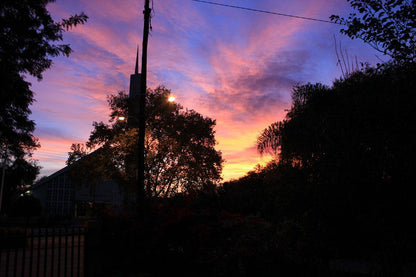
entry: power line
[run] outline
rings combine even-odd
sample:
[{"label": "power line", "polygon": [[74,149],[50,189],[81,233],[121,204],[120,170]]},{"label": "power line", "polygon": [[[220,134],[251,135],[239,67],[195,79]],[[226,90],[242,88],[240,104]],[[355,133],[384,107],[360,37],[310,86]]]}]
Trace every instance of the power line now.
[{"label": "power line", "polygon": [[226,7],[251,11],[256,12],[269,14],[294,18],[320,22],[333,24],[339,25],[343,25],[342,24],[334,22],[327,20],[313,18],[287,14],[276,12],[269,11],[256,9],[238,6],[213,2],[209,1],[199,0],[191,0],[193,1],[208,4]]}]

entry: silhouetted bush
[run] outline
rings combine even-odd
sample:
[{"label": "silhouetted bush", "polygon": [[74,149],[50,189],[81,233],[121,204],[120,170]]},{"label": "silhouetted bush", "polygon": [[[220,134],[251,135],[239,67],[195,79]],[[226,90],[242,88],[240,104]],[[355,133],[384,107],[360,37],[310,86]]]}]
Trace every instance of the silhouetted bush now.
[{"label": "silhouetted bush", "polygon": [[127,213],[115,215],[110,213],[102,217],[102,224],[97,234],[102,242],[100,250],[105,260],[102,264],[109,269],[105,272],[138,272],[151,274],[151,276],[164,276],[175,273],[184,276],[235,276],[250,275],[266,276],[276,272],[278,264],[276,260],[277,250],[274,237],[275,231],[273,225],[258,216],[245,216],[216,209],[195,208],[200,198],[177,197],[176,199],[169,199],[153,203],[144,220],[139,222],[134,216]]},{"label": "silhouetted bush", "polygon": [[284,120],[266,129],[262,135],[262,149],[272,146],[279,150],[279,161],[238,180],[225,183],[220,195],[225,208],[236,213],[257,214],[272,222],[277,227],[276,240],[280,249],[289,260],[317,269],[328,268],[329,261],[336,259],[366,261],[379,265],[384,276],[396,271],[406,264],[415,261],[416,231],[411,219],[416,209],[413,188],[415,165],[413,158],[416,154],[416,114],[413,107],[416,102],[416,64],[409,63],[401,65],[385,64],[377,68],[368,68],[335,82],[332,87],[310,84],[294,88],[292,106]]},{"label": "silhouetted bush", "polygon": [[40,216],[42,211],[42,205],[39,199],[29,195],[23,195],[25,196],[20,196],[12,205],[11,209],[10,210],[10,215],[13,216],[29,217],[36,216]]}]

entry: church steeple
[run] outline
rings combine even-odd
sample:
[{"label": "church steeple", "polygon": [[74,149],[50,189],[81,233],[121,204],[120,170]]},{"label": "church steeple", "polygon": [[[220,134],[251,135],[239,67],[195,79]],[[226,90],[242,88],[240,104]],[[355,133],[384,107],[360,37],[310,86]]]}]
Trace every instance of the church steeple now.
[{"label": "church steeple", "polygon": [[135,69],[135,74],[138,74],[138,62],[139,50],[139,46],[137,46],[136,60]]},{"label": "church steeple", "polygon": [[139,105],[138,103],[141,91],[140,89],[141,79],[141,75],[139,72],[139,47],[137,47],[135,66],[135,69],[134,74],[130,74],[130,79],[129,98],[130,98],[128,110],[128,125],[131,127],[138,127],[138,119]]},{"label": "church steeple", "polygon": [[136,57],[135,66],[135,70],[134,74],[131,74],[130,79],[130,85],[129,94],[130,98],[134,98],[139,96],[140,92],[140,75],[138,71],[139,71],[139,48],[137,47]]}]

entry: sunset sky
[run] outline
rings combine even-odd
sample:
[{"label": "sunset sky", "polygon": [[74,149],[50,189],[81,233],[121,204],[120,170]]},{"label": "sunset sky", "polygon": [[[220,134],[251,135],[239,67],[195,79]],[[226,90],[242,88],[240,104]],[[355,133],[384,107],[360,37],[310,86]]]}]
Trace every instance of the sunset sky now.
[{"label": "sunset sky", "polygon": [[[293,85],[320,82],[329,85],[342,74],[334,51],[334,35],[351,57],[357,57],[358,62],[378,63],[377,53],[359,40],[353,41],[339,33],[340,26],[336,25],[210,5],[187,0],[153,0],[152,30],[149,39],[148,70],[148,87],[163,85],[172,90],[180,104],[216,120],[217,149],[222,151],[225,162],[223,172],[224,180],[241,177],[259,163],[266,163],[269,158],[260,156],[256,150],[256,139],[260,132],[270,124],[285,117],[285,109],[290,108],[290,93]],[[31,79],[36,101],[32,107],[32,117],[37,125],[35,133],[41,144],[34,157],[42,168],[40,176],[48,175],[64,166],[71,143],[84,143],[88,138],[94,121],[107,121],[108,115],[106,96],[122,90],[128,91],[129,77],[133,73],[137,45],[141,45],[144,0],[74,0],[68,1],[58,0],[47,7],[55,20],[83,11],[89,16],[88,22],[65,34],[64,41],[70,44],[74,51],[70,58],[62,57],[55,59],[52,68],[45,72],[42,82]],[[221,3],[327,20],[331,14],[348,15],[350,8],[346,0],[217,0]]]}]

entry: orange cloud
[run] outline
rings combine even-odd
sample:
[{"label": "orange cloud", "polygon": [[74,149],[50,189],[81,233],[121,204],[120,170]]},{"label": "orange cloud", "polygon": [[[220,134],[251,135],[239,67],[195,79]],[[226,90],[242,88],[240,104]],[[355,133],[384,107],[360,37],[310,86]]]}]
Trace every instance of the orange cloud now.
[{"label": "orange cloud", "polygon": [[[286,109],[290,107],[290,92],[294,84],[309,82],[330,82],[338,74],[331,36],[338,31],[338,27],[330,24],[319,24],[291,18],[261,14],[221,7],[216,7],[190,1],[165,0],[154,2],[155,13],[152,22],[152,31],[149,39],[148,68],[148,85],[152,87],[162,84],[173,90],[179,103],[217,120],[216,133],[217,149],[222,151],[225,161],[223,175],[225,180],[242,176],[257,164],[267,162],[271,157],[260,157],[255,150],[256,139],[260,132],[271,123],[284,118]],[[142,22],[142,3],[138,1],[75,0],[64,2],[55,2],[49,6],[55,17],[64,17],[83,10],[90,18],[87,24],[78,26],[64,37],[75,51],[69,59],[59,58],[55,60],[53,68],[45,74],[44,82],[33,84],[37,101],[33,107],[33,116],[39,127],[38,134],[42,147],[36,154],[44,168],[56,168],[56,164],[64,165],[70,144],[75,141],[84,141],[88,138],[92,121],[105,121],[108,113],[106,95],[122,90],[128,90],[129,76],[133,71],[137,44],[141,42]],[[301,0],[297,1],[250,1],[236,4],[250,7],[326,19],[333,13],[343,14],[349,4],[342,0],[323,0],[311,1]],[[62,134],[61,138],[49,137],[48,128]]]}]

